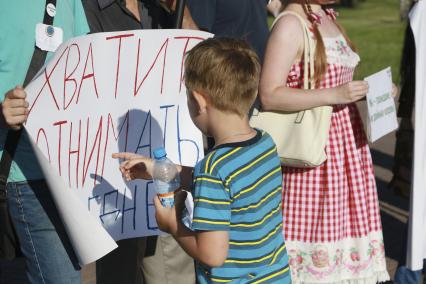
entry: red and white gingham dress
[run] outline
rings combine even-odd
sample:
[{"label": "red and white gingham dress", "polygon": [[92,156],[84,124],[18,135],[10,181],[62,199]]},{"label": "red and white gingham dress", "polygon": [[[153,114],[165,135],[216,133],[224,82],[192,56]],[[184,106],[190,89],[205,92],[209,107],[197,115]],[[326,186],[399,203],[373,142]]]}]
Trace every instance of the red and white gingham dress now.
[{"label": "red and white gingham dress", "polygon": [[[303,169],[283,167],[283,214],[284,232],[292,273],[293,283],[343,283],[347,284],[370,283],[374,284],[378,281],[386,281],[389,277],[386,270],[380,215],[373,166],[366,137],[358,110],[355,104],[334,106],[331,121],[328,143],[326,147],[327,161],[319,167],[312,169]],[[352,81],[354,70],[359,61],[358,55],[351,50],[343,36],[333,38],[324,38],[327,53],[328,69],[324,79],[321,83],[321,88],[332,88]],[[293,65],[287,79],[287,86],[294,88],[303,88],[303,63]]]}]

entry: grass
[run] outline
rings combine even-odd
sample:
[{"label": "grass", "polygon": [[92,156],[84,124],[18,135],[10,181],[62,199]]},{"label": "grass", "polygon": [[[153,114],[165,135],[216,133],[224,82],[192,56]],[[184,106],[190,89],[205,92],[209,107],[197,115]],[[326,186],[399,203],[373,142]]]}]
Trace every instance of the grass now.
[{"label": "grass", "polygon": [[[357,51],[361,58],[361,62],[355,74],[355,79],[361,79],[378,71],[388,66],[392,66],[393,80],[396,84],[399,80],[399,69],[406,23],[399,18],[399,0],[366,0],[361,2],[354,8],[335,8],[339,13],[338,19],[345,29],[351,39],[357,47]],[[273,19],[269,19],[271,24]]]},{"label": "grass", "polygon": [[399,70],[406,22],[401,21],[399,17],[399,0],[366,0],[353,9],[343,8],[336,9],[340,12],[339,20],[346,30],[350,38],[356,45],[361,58],[361,62],[357,69],[356,75],[356,79],[361,79],[388,66],[391,66],[394,80],[394,82],[399,82]]}]

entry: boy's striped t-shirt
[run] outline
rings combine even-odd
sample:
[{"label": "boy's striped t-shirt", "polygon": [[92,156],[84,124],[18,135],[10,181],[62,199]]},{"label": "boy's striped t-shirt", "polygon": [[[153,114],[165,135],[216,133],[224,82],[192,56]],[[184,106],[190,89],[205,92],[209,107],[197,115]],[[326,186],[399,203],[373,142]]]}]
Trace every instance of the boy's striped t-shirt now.
[{"label": "boy's striped t-shirt", "polygon": [[229,231],[229,249],[227,258],[222,267],[212,268],[197,262],[197,276],[199,283],[290,283],[290,276],[287,255],[283,235],[281,203],[282,193],[282,178],[280,162],[274,142],[268,134],[264,132],[257,131],[257,135],[252,139],[242,142],[221,145],[215,148],[200,162],[195,166],[193,183],[194,211],[192,229],[200,231]]}]

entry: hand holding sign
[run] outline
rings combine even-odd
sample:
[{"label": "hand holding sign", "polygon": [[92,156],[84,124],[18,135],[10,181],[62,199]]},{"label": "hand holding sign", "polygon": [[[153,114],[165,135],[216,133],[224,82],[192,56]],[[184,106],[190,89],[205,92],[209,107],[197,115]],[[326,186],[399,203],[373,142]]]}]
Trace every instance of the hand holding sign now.
[{"label": "hand holding sign", "polygon": [[4,123],[5,123],[4,127],[9,127],[15,130],[19,130],[24,122],[27,120],[29,103],[26,100],[26,94],[24,90],[21,86],[18,86],[13,89],[7,92],[5,96],[4,101],[1,103],[2,111],[4,118]]},{"label": "hand holding sign", "polygon": [[336,100],[335,104],[346,104],[355,102],[363,99],[366,95],[369,87],[367,82],[363,81],[352,81],[350,82],[342,85],[336,88],[337,94],[337,96],[333,96]]}]

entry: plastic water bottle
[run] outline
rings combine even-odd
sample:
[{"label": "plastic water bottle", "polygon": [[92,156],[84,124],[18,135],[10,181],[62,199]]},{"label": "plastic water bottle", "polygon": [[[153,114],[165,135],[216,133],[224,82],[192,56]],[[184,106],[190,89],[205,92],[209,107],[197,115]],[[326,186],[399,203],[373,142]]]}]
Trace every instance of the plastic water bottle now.
[{"label": "plastic water bottle", "polygon": [[177,168],[175,164],[167,158],[166,152],[164,148],[159,148],[153,151],[155,162],[154,160],[153,179],[156,192],[159,197],[161,202],[164,207],[174,207],[174,193],[180,186],[180,176]]}]

